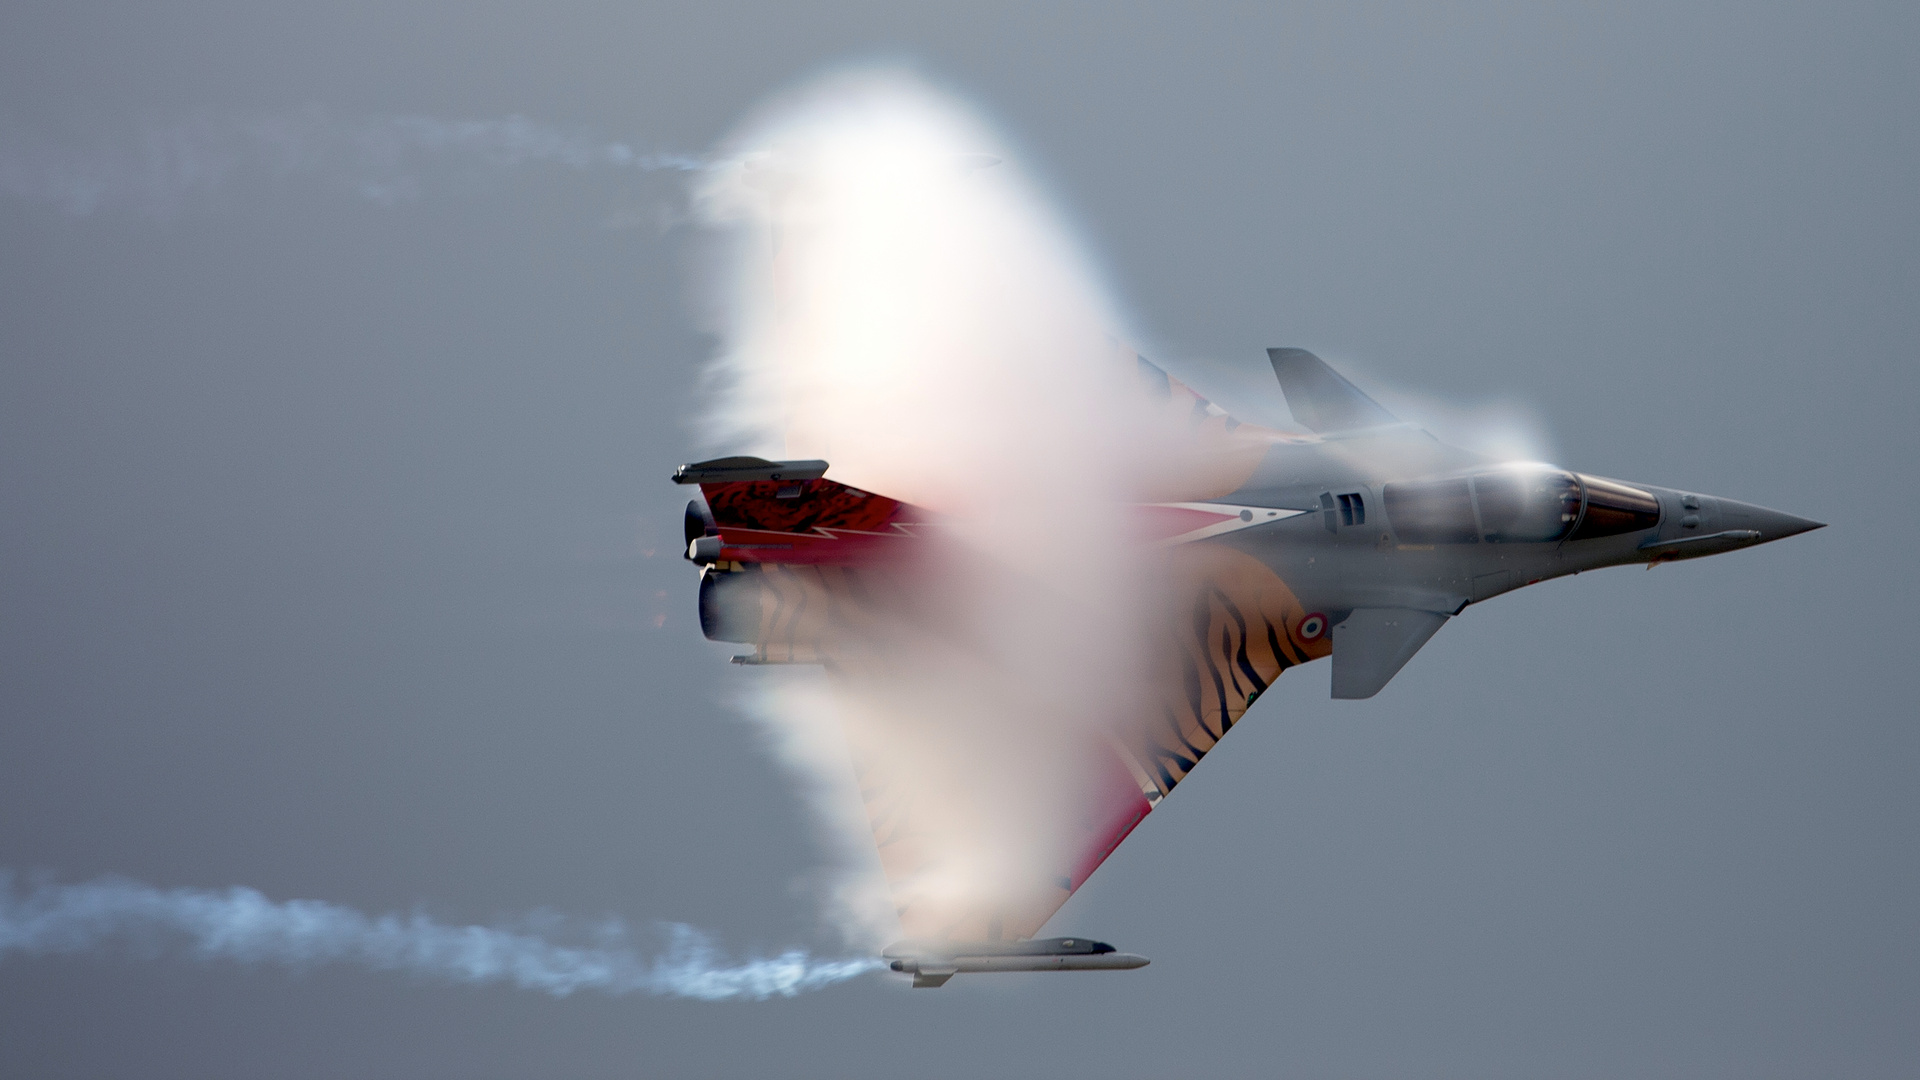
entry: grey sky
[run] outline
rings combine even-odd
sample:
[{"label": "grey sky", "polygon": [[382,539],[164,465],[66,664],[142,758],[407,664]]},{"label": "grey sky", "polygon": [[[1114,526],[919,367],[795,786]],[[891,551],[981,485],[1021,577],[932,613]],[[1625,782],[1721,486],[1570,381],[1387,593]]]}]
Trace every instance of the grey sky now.
[{"label": "grey sky", "polygon": [[[788,1001],[718,1004],[454,987],[337,967],[307,973],[107,956],[0,961],[0,1074],[47,1076],[1900,1076],[1920,1057],[1920,678],[1913,663],[1916,353],[1920,346],[1920,14],[1910,5],[599,5],[11,5],[0,16],[0,146],[94,147],[203,116],[527,120],[642,150],[703,153],[766,93],[843,60],[900,56],[979,102],[1022,147],[1109,272],[1150,354],[1249,414],[1278,407],[1262,347],[1311,347],[1371,390],[1525,416],[1565,466],[1747,500],[1833,523],[1808,537],[1693,564],[1585,575],[1509,595],[1454,620],[1376,700],[1331,703],[1324,664],[1289,674],[1054,922],[1155,958],[1130,975],[961,980],[930,994],[872,976]],[[824,846],[761,734],[722,703],[747,678],[697,631],[669,471],[695,448],[698,367],[714,348],[690,295],[704,263],[673,172],[428,161],[404,199],[372,200],[320,173],[219,184],[165,215],[0,198],[0,866],[264,893],[475,922],[536,910],[694,922],[742,951],[834,946],[815,918]]]}]

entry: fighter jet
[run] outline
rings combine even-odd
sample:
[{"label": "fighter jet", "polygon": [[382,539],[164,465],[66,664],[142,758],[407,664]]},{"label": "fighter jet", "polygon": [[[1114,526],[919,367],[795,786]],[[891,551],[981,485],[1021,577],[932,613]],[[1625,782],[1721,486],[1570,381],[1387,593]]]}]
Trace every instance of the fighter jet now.
[{"label": "fighter jet", "polygon": [[[1818,521],[1695,491],[1607,478],[1541,463],[1500,461],[1445,444],[1420,427],[1402,422],[1309,351],[1275,347],[1267,355],[1301,434],[1242,423],[1141,356],[1128,355],[1157,414],[1180,429],[1186,448],[1175,483],[1133,511],[1174,604],[1159,631],[1164,665],[1153,677],[1159,692],[1104,745],[1087,748],[1088,780],[1073,790],[1077,831],[1059,865],[992,905],[920,895],[905,887],[936,857],[913,823],[914,777],[887,774],[883,753],[855,763],[886,876],[895,887],[907,940],[885,951],[892,968],[931,988],[962,972],[1127,969],[1148,961],[1083,938],[1032,940],[1050,916],[1193,770],[1285,669],[1331,656],[1333,698],[1364,699],[1376,695],[1443,626],[1470,606],[1544,580],[1611,566],[1672,562],[1734,551],[1823,527]],[[939,543],[941,518],[923,509],[827,479],[828,462],[729,457],[680,466],[672,479],[702,490],[685,512],[687,556],[700,570],[699,617],[707,638],[752,646],[741,664],[817,663],[851,686],[887,663],[872,628],[916,604],[897,572],[918,546]],[[849,737],[859,759],[864,737]]]}]

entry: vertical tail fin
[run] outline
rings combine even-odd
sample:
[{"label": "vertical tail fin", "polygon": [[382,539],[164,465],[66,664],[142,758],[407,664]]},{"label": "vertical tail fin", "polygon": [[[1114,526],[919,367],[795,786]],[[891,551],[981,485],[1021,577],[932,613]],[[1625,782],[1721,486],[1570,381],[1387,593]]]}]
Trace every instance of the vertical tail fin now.
[{"label": "vertical tail fin", "polygon": [[1269,348],[1267,352],[1292,414],[1299,423],[1316,432],[1337,431],[1396,423],[1397,419],[1311,352],[1295,348]]}]

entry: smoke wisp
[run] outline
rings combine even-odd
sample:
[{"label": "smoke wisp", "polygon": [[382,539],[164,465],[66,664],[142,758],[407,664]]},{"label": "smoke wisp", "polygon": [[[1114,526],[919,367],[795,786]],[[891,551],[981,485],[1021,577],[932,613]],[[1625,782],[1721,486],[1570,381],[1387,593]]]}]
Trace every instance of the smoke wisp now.
[{"label": "smoke wisp", "polygon": [[244,185],[271,186],[300,178],[384,207],[415,200],[467,176],[542,166],[581,174],[593,170],[617,173],[687,172],[701,169],[702,161],[684,154],[652,150],[517,116],[489,119],[450,120],[421,115],[390,115],[345,122],[315,108],[288,116],[204,111],[183,117],[146,121],[119,135],[60,142],[16,125],[0,125],[0,194],[45,205],[76,218],[116,210],[165,221],[225,190]]},{"label": "smoke wisp", "polygon": [[589,927],[584,944],[563,944],[530,930],[441,923],[419,913],[370,915],[348,907],[314,900],[272,901],[254,889],[162,889],[114,876],[82,884],[34,883],[22,889],[11,874],[0,871],[0,961],[12,955],[72,954],[118,948],[142,956],[175,954],[197,959],[303,970],[325,965],[349,965],[460,985],[505,985],[561,997],[588,990],[617,995],[644,993],[712,1001],[789,997],[850,979],[880,966],[871,958],[817,959],[796,948],[770,958],[729,961],[706,934],[680,923],[661,924],[664,947],[650,955],[635,948],[624,925],[614,920]]}]

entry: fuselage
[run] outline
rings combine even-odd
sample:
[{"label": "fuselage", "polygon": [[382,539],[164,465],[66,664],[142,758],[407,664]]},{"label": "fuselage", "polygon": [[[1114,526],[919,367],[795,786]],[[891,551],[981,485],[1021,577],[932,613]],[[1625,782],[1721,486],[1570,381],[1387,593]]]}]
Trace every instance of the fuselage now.
[{"label": "fuselage", "polygon": [[[1819,523],[1734,500],[1533,463],[1496,461],[1446,444],[1393,416],[1309,352],[1275,348],[1269,356],[1302,434],[1241,423],[1142,358],[1138,362],[1161,455],[1136,461],[1133,528],[1107,540],[1127,547],[1144,573],[1112,584],[1151,593],[1122,638],[1141,647],[1132,692],[1065,726],[1074,738],[1035,741],[1059,711],[1083,711],[1073,665],[1057,670],[1065,691],[976,677],[985,656],[962,582],[1052,596],[1030,567],[969,550],[940,513],[826,477],[828,461],[727,457],[681,466],[674,479],[702,490],[686,511],[688,558],[700,565],[699,615],[707,637],[751,646],[737,664],[823,664],[851,722],[844,729],[881,859],[909,946],[892,960],[920,986],[938,986],[959,971],[1120,969],[1144,960],[1075,948],[1009,951],[994,943],[1030,938],[1154,808],[1158,807],[1288,668],[1331,657],[1332,696],[1356,700],[1378,694],[1441,627],[1469,605],[1535,582],[1607,566],[1658,563],[1736,550],[1818,528]],[[934,886],[964,880],[980,859],[1040,834],[1056,845],[1024,873],[967,891]],[[1006,809],[1016,793],[996,781],[1016,761],[1071,805]],[[928,700],[959,684],[989,703],[949,729],[927,722]],[[998,731],[991,721],[1009,711],[1022,719],[977,760],[953,753],[952,731]],[[937,820],[924,811],[933,804],[961,809]],[[1000,834],[984,825],[1029,816]]]},{"label": "fuselage", "polygon": [[1259,558],[1290,586],[1303,604],[1337,623],[1346,612],[1360,608],[1412,609],[1452,615],[1471,604],[1538,581],[1608,566],[1655,563],[1731,551],[1817,528],[1819,523],[1757,506],[1686,490],[1616,480],[1542,464],[1498,462],[1440,443],[1420,428],[1397,424],[1272,445],[1249,482],[1221,503],[1307,511],[1214,538]]}]

